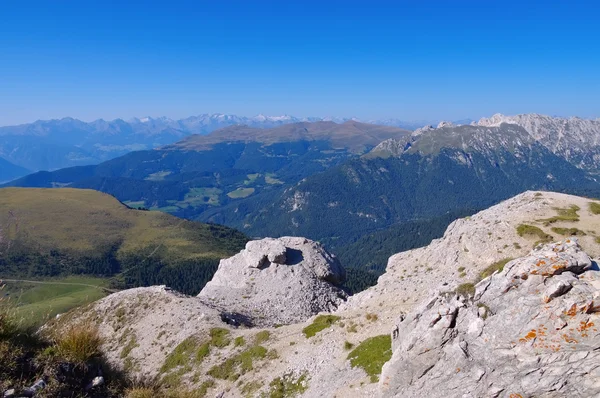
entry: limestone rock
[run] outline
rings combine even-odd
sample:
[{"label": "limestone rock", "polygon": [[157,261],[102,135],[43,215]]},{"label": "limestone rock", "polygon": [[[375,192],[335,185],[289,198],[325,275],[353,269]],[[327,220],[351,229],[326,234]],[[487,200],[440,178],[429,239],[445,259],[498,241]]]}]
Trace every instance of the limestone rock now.
[{"label": "limestone rock", "polygon": [[393,357],[383,368],[380,386],[383,397],[502,397],[533,396],[540,397],[597,396],[600,392],[600,335],[598,331],[600,306],[600,273],[596,265],[579,247],[575,239],[571,239],[564,242],[548,245],[520,259],[509,262],[502,271],[478,282],[473,300],[467,300],[451,293],[432,297],[398,324],[393,335]]},{"label": "limestone rock", "polygon": [[324,311],[333,311],[346,298],[346,294],[336,286],[345,280],[345,271],[337,259],[316,242],[304,238],[290,237],[284,237],[276,239],[270,238],[248,242],[246,249],[231,258],[222,260],[213,278],[198,295],[203,301],[221,309],[225,312],[247,319],[250,324],[264,326],[293,323],[303,321],[315,314]]}]

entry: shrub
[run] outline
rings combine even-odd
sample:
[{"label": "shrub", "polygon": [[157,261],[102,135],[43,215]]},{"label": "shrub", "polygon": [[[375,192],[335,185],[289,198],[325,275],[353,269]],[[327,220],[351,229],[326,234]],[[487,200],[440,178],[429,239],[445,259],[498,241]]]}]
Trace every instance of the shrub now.
[{"label": "shrub", "polygon": [[347,341],[345,341],[344,344],[344,348],[345,350],[349,350],[353,348],[354,346],[355,345]]},{"label": "shrub", "polygon": [[304,328],[303,332],[306,338],[310,338],[314,336],[319,332],[323,330],[332,326],[333,324],[341,319],[339,316],[329,315],[320,315],[315,318],[312,324]]},{"label": "shrub", "polygon": [[245,340],[243,336],[239,336],[234,339],[234,345],[235,347],[239,347],[245,345]]},{"label": "shrub", "polygon": [[96,358],[101,356],[100,348],[102,341],[96,328],[88,324],[79,324],[71,327],[61,334],[56,343],[57,354],[63,359],[80,365],[84,365],[92,359]]},{"label": "shrub", "polygon": [[385,334],[367,339],[358,345],[354,350],[349,353],[348,358],[350,361],[352,367],[361,367],[370,377],[371,382],[377,382],[383,365],[386,362],[392,357],[391,342],[391,338],[389,334]]}]

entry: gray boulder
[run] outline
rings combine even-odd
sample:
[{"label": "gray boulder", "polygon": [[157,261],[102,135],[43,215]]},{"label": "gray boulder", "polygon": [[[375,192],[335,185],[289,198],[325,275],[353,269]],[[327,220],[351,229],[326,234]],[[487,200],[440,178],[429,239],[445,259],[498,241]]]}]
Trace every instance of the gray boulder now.
[{"label": "gray boulder", "polygon": [[399,321],[392,335],[393,357],[383,368],[379,386],[383,397],[563,397],[567,396],[590,397],[600,395],[600,315],[600,272],[588,256],[580,250],[576,240],[571,239],[561,243],[548,245],[506,265],[503,271],[495,274],[478,283],[473,297],[458,296],[453,293],[441,293]]},{"label": "gray boulder", "polygon": [[242,319],[247,324],[255,326],[271,326],[301,322],[320,312],[334,311],[348,296],[337,286],[345,280],[345,271],[335,256],[331,255],[318,243],[304,238],[292,237],[283,237],[277,239],[269,238],[248,242],[245,249],[235,256],[221,261],[218,269],[213,278],[198,295],[206,304],[220,310],[226,315],[226,319]]}]

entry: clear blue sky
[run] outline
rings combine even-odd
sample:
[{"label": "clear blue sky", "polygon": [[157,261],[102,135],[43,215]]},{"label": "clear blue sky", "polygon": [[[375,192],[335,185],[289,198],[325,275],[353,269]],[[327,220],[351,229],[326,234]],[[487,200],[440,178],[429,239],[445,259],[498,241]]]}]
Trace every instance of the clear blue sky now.
[{"label": "clear blue sky", "polygon": [[595,1],[562,0],[532,1],[455,0],[425,1],[240,1],[126,1],[0,0],[0,125],[71,116],[87,120],[151,115],[178,118],[195,114],[219,112],[251,116],[258,113],[309,116],[354,116],[365,118],[395,117],[407,120],[477,118],[499,112],[510,114],[536,112],[554,115],[600,117],[600,5]]}]

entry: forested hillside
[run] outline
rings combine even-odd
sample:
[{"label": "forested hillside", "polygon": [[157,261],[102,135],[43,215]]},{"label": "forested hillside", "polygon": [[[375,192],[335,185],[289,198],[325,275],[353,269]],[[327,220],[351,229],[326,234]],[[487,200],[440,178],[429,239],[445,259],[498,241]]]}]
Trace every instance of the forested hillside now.
[{"label": "forested hillside", "polygon": [[0,190],[0,277],[26,278],[71,275],[91,275],[111,278],[111,284],[115,287],[147,286],[151,284],[165,284],[175,289],[191,294],[197,293],[212,276],[220,260],[236,253],[243,247],[247,239],[243,234],[223,226],[203,224],[177,218],[164,213],[135,210],[129,208],[110,196],[96,191],[71,189],[37,189],[5,188]]}]

